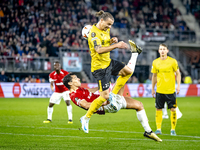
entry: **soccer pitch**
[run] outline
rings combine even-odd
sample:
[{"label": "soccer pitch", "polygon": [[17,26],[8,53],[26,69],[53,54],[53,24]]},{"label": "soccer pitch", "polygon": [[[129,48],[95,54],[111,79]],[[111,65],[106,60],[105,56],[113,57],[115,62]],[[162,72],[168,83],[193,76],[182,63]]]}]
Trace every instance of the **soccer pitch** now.
[{"label": "soccer pitch", "polygon": [[[92,116],[89,126],[89,135],[79,130],[81,123],[80,125],[79,118],[87,112],[72,104],[73,110],[73,124],[68,124],[66,105],[63,100],[60,105],[54,105],[53,120],[51,124],[43,124],[43,120],[46,120],[47,116],[47,107],[50,99],[44,98],[2,98],[0,100],[0,150],[8,149],[11,150],[17,149],[21,150],[44,149],[60,150],[63,149],[102,150],[130,150],[134,149],[138,150],[157,149],[171,149],[175,150],[179,149],[200,150],[200,116],[199,118],[200,111],[200,97],[187,97],[185,98],[177,98],[179,109],[184,115],[178,120],[176,130],[177,136],[170,136],[170,127],[171,129],[170,119],[164,119],[162,125],[162,135],[158,135],[164,142],[159,143],[143,137],[144,130],[137,118],[135,110],[121,110],[117,113],[113,114],[99,115],[96,114]],[[135,98],[143,103],[149,120],[149,123],[153,131],[156,131],[155,116],[154,98]],[[167,114],[170,114],[169,109]]]}]

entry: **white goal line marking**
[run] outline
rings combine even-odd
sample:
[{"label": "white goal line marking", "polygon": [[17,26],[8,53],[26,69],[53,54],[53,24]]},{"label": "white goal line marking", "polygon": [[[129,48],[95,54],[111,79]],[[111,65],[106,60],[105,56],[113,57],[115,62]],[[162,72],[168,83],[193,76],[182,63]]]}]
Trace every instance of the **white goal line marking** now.
[{"label": "white goal line marking", "polygon": [[[58,136],[58,138],[62,137],[71,138],[81,138],[85,137],[84,138],[92,139],[96,138],[94,139],[107,139],[107,137],[92,137],[76,136],[70,136],[54,135],[44,135],[28,134],[23,134],[7,133],[0,133],[2,135],[15,135],[20,136],[18,135],[25,136],[33,136],[48,137],[53,137],[57,138]],[[142,139],[136,138],[110,138],[108,139],[119,140],[149,140],[151,139],[143,138]],[[181,142],[179,141],[188,142],[199,142],[199,140],[177,140],[165,139],[161,139],[164,141],[174,141]]]},{"label": "white goal line marking", "polygon": [[[48,128],[52,129],[65,130],[80,130],[77,128],[64,128],[50,127],[42,127],[28,126],[12,126],[8,125],[5,127],[10,127],[19,128],[17,127],[22,128],[36,128],[41,129],[39,128],[44,129],[50,129]],[[103,132],[108,132],[113,133],[111,132],[118,133],[132,133],[136,134],[135,133],[139,134],[143,134],[145,132],[141,132],[127,131],[122,131],[108,130],[102,130],[90,129],[90,131]],[[176,135],[176,137],[182,137],[191,138],[195,138],[200,139],[200,137],[198,136],[183,135]],[[169,134],[161,134],[163,135],[172,136]]]}]

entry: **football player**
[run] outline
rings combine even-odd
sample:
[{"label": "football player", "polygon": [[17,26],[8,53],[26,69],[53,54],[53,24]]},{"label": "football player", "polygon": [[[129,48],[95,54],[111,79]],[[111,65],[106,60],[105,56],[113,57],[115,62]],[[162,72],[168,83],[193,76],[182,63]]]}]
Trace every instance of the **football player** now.
[{"label": "football player", "polygon": [[[54,64],[54,71],[49,74],[49,78],[51,90],[54,92],[50,98],[49,105],[47,109],[47,116],[48,114],[47,120],[43,121],[43,123],[51,123],[52,119],[53,109],[54,104],[60,104],[61,99],[63,98],[67,106],[68,118],[68,124],[72,124],[73,123],[72,118],[72,107],[70,103],[69,90],[63,85],[63,81],[62,81],[64,77],[68,74],[68,72],[62,69],[61,70],[61,65],[59,61],[55,61]],[[53,83],[55,86],[55,91],[54,88]]]},{"label": "football player", "polygon": [[[115,110],[108,101],[104,102],[102,106],[96,111],[97,114],[114,113],[120,110],[121,109],[134,109],[136,110],[136,114],[138,119],[141,123],[145,131],[144,134],[145,137],[152,139],[156,141],[161,142],[162,140],[154,133],[149,125],[147,116],[143,106],[142,102],[140,102],[131,98],[132,97],[125,97],[123,96],[124,86],[118,93],[116,97],[117,107],[119,109]],[[98,87],[90,89],[82,88],[81,85],[80,79],[74,74],[73,73],[69,73],[68,75],[64,77],[63,82],[63,83],[70,91],[70,97],[73,103],[83,109],[88,110],[91,104],[94,100],[100,96],[99,94],[94,94],[98,89]],[[87,133],[90,131],[86,130],[89,131],[85,133]]]}]

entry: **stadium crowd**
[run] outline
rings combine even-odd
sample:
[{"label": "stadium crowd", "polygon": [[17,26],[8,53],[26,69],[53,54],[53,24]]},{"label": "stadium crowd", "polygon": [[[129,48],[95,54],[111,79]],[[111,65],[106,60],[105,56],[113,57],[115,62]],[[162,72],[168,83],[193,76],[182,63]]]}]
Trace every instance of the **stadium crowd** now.
[{"label": "stadium crowd", "polygon": [[97,22],[97,20],[94,16],[94,12],[100,9],[111,12],[114,15],[115,21],[114,27],[131,29],[130,30],[132,34],[137,33],[140,29],[145,28],[167,29],[172,30],[177,29],[188,30],[188,28],[183,20],[182,20],[180,12],[176,9],[174,9],[172,4],[170,1],[158,0],[154,1],[146,0],[132,0],[114,1],[116,0],[108,1],[103,0],[101,1],[96,0],[94,1],[86,1],[86,4],[83,0],[79,1],[59,0],[60,1],[52,0],[22,0],[6,1],[4,0],[0,6],[0,15],[1,19],[0,30],[0,42],[1,56],[15,56],[17,55],[25,57],[35,57],[39,56],[43,57],[54,56],[58,56],[58,48],[64,46],[69,46],[77,48],[87,47],[87,41],[82,38],[81,33],[81,29],[86,24],[91,24]]},{"label": "stadium crowd", "polygon": [[200,0],[194,0],[196,1],[188,0],[181,0],[183,3],[186,9],[186,13],[189,14],[189,12],[193,14],[198,21],[198,22],[200,26]]},{"label": "stadium crowd", "polygon": [[[82,38],[81,31],[82,27],[86,24],[92,24],[97,22],[97,18],[94,16],[95,12],[100,10],[109,11],[115,18],[114,28],[127,28],[133,37],[138,33],[140,29],[150,28],[175,30],[176,29],[184,31],[190,30],[182,19],[180,12],[174,8],[170,0],[157,0],[153,1],[147,0],[93,0],[95,1],[87,0],[76,0],[72,1],[68,0],[11,0],[13,1],[2,0],[0,4],[0,64],[4,61],[3,56],[9,56],[15,58],[16,63],[22,61],[25,65],[27,60],[45,57],[58,57],[59,47],[66,47],[75,48],[78,50],[88,47],[87,41]],[[197,13],[199,1],[197,1],[197,6],[191,9],[192,12]],[[35,66],[40,67],[36,63]]]}]

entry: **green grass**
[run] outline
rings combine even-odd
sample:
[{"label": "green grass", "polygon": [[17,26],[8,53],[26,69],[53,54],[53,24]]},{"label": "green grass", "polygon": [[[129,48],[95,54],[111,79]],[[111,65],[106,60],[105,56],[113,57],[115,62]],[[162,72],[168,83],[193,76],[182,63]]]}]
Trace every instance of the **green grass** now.
[{"label": "green grass", "polygon": [[[122,150],[129,150],[136,149],[140,150],[154,149],[175,150],[179,149],[183,150],[188,149],[195,150],[200,150],[200,97],[189,97],[185,98],[178,98],[178,105],[183,115],[178,121],[176,129],[177,136],[170,136],[170,119],[163,120],[162,127],[162,135],[158,136],[163,140],[162,144],[143,137],[143,133],[144,131],[140,123],[137,119],[135,110],[122,110],[115,114],[97,115],[93,115],[90,121],[90,131],[88,135],[79,130],[80,125],[79,118],[87,112],[73,105],[73,124],[67,124],[67,112],[65,103],[62,101],[60,105],[54,105],[53,122],[50,124],[45,124],[41,123],[47,118],[47,106],[50,99],[28,98],[24,99],[20,98],[4,98],[0,99],[0,150],[9,149],[9,150],[16,149],[22,150],[43,149],[57,150],[58,149],[80,149],[84,150],[88,149],[95,150]],[[142,102],[143,102],[149,121],[149,123],[153,131],[156,131],[154,98],[134,98]]]}]

